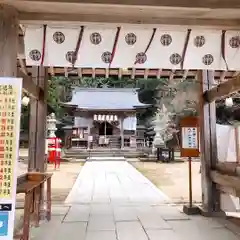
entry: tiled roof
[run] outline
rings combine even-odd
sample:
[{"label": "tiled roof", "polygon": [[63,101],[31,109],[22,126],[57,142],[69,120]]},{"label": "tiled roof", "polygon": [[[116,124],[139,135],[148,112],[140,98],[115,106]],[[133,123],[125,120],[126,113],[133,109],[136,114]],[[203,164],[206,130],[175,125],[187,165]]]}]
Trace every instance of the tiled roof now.
[{"label": "tiled roof", "polygon": [[140,103],[138,98],[137,89],[129,88],[92,88],[76,88],[73,90],[72,101],[64,104],[71,105],[75,105],[82,109],[97,110],[107,110],[114,109],[119,110],[124,109],[133,109],[146,106],[146,104]]}]

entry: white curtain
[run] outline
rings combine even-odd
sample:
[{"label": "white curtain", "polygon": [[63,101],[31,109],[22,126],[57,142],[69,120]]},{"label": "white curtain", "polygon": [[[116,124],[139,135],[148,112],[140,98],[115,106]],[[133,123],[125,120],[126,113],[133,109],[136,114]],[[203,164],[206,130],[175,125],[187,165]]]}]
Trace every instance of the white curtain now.
[{"label": "white curtain", "polygon": [[134,130],[134,131],[136,130],[137,120],[136,116],[132,116],[125,118],[123,122],[123,129],[126,130]]}]

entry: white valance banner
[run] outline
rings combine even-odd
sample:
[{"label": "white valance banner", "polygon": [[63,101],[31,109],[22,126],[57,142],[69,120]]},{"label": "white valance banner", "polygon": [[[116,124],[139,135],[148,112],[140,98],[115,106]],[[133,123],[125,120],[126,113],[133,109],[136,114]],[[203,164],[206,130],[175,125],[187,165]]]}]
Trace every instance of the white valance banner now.
[{"label": "white valance banner", "polygon": [[[26,63],[31,66],[38,66],[42,64],[45,66],[68,67],[72,67],[72,58],[78,42],[80,33],[82,32],[81,42],[74,67],[78,68],[141,68],[190,69],[223,70],[231,70],[235,71],[240,70],[240,65],[238,64],[240,60],[239,41],[239,31],[228,31],[223,35],[222,30],[206,29],[197,29],[179,28],[160,27],[155,30],[151,27],[121,26],[118,36],[117,33],[117,27],[101,26],[84,26],[84,28],[68,26],[59,27],[52,25],[48,25],[45,31],[43,26],[27,25],[24,39]],[[116,43],[115,53],[113,59],[111,58],[114,44]],[[224,49],[225,54],[222,54],[223,43],[225,44]],[[148,45],[150,47],[145,51]]]}]

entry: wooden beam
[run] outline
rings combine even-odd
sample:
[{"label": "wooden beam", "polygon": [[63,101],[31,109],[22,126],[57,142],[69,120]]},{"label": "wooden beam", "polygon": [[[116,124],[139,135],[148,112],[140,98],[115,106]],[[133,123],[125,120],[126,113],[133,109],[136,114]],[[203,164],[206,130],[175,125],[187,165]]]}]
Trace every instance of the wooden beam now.
[{"label": "wooden beam", "polygon": [[240,89],[240,76],[237,76],[225,82],[221,83],[217,86],[211,89],[204,92],[204,97],[205,101],[209,102],[209,103],[217,100],[228,96],[235,92],[239,91]]},{"label": "wooden beam", "polygon": [[96,76],[96,72],[94,67],[92,70],[92,78],[95,78]]},{"label": "wooden beam", "polygon": [[240,178],[240,164],[237,162],[218,162],[216,166],[216,170],[220,173],[234,176],[239,176]]},{"label": "wooden beam", "polygon": [[109,68],[106,68],[105,71],[105,78],[109,78]]},{"label": "wooden beam", "polygon": [[3,77],[16,77],[17,75],[17,63],[18,43],[18,18],[17,20],[18,15],[17,11],[13,8],[9,6],[2,4],[0,6],[0,76]]},{"label": "wooden beam", "polygon": [[147,79],[148,77],[149,69],[145,69],[144,74],[144,79]]},{"label": "wooden beam", "polygon": [[132,68],[131,77],[131,79],[135,79],[135,75],[136,69],[134,68]]},{"label": "wooden beam", "polygon": [[122,69],[120,67],[118,70],[118,78],[121,79],[122,77]]},{"label": "wooden beam", "polygon": [[48,78],[47,69],[43,67],[32,67],[32,73],[33,79],[38,86],[44,89],[44,97],[38,100],[34,99],[30,99],[30,117],[29,122],[30,120],[29,140],[30,144],[29,145],[29,170],[34,170],[42,172],[45,170],[45,151],[46,129],[47,105],[47,92]]},{"label": "wooden beam", "polygon": [[131,13],[119,15],[120,14],[99,14],[101,13],[93,14],[77,14],[69,13],[64,14],[64,19],[62,13],[46,13],[48,12],[41,13],[33,12],[35,13],[25,12],[20,12],[19,15],[22,24],[26,24],[34,22],[39,23],[47,22],[51,21],[52,23],[59,22],[65,23],[67,22],[90,23],[94,23],[99,22],[97,23],[126,24],[137,24],[135,25],[144,24],[165,25],[201,26],[210,27],[229,28],[233,29],[238,27],[239,23],[239,19],[224,19],[202,18],[186,18],[182,17],[182,18],[163,17],[159,14],[160,15],[156,16],[148,15],[150,16],[134,14]]},{"label": "wooden beam", "polygon": [[159,79],[160,79],[162,71],[162,69],[158,69],[157,71],[156,78]]},{"label": "wooden beam", "polygon": [[68,75],[68,67],[64,67],[64,75],[67,79]]},{"label": "wooden beam", "polygon": [[55,76],[55,74],[54,67],[49,67],[51,76]]},{"label": "wooden beam", "polygon": [[236,189],[238,191],[240,191],[240,177],[238,176],[231,176],[224,174],[220,173],[217,171],[211,171],[211,178],[213,182],[221,186],[226,187],[230,187]]},{"label": "wooden beam", "polygon": [[220,198],[219,191],[217,191],[216,186],[211,180],[210,170],[216,166],[217,155],[216,142],[216,124],[215,101],[210,104],[204,104],[202,96],[202,92],[210,89],[214,79],[214,72],[208,71],[199,71],[198,74],[198,79],[197,79],[200,83],[200,89],[199,94],[200,92],[199,100],[200,104],[199,107],[200,129],[201,165],[202,190],[202,198],[203,196],[202,202],[203,208],[206,213],[210,215],[214,212],[220,210]]},{"label": "wooden beam", "polygon": [[82,68],[78,68],[77,70],[78,74],[79,77],[82,78]]},{"label": "wooden beam", "polygon": [[17,76],[23,79],[23,89],[27,94],[28,95],[33,98],[37,99],[37,100],[42,98],[44,94],[44,90],[35,84],[31,76],[26,75],[22,72],[19,69]]},{"label": "wooden beam", "polygon": [[188,75],[189,70],[185,70],[182,78],[182,81],[185,81]]}]

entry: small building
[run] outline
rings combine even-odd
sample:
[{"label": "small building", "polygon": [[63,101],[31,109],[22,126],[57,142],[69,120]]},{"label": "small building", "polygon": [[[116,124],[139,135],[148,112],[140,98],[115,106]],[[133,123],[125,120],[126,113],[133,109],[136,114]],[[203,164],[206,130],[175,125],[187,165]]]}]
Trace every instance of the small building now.
[{"label": "small building", "polygon": [[83,88],[75,87],[72,93],[72,101],[63,104],[70,116],[73,116],[73,126],[65,129],[65,142],[71,146],[87,148],[108,147],[115,148],[136,147],[138,141],[143,141],[143,139],[137,139],[137,112],[145,109],[148,105],[139,102],[137,89],[129,88]]}]

